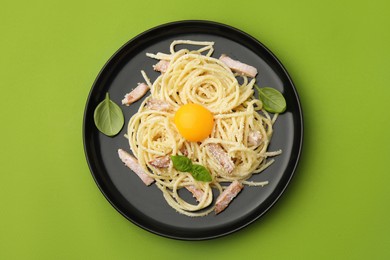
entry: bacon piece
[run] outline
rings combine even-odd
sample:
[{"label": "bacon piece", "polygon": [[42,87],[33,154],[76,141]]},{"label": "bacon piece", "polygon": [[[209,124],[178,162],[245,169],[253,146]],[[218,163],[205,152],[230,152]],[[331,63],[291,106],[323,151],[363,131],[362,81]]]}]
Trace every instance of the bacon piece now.
[{"label": "bacon piece", "polygon": [[220,164],[226,171],[226,172],[230,174],[232,172],[234,168],[234,164],[230,157],[229,156],[223,149],[220,145],[216,144],[208,144],[208,148],[211,153],[213,156]]},{"label": "bacon piece", "polygon": [[223,191],[217,199],[216,201],[215,208],[215,213],[218,214],[224,210],[229,204],[237,195],[243,188],[244,186],[239,182],[235,180]]},{"label": "bacon piece", "polygon": [[162,100],[152,98],[147,101],[146,106],[153,110],[164,111],[168,111],[172,110],[172,109],[171,105],[167,102]]},{"label": "bacon piece", "polygon": [[248,135],[248,145],[257,147],[258,146],[259,146],[261,142],[262,136],[260,132],[261,131],[250,131]]},{"label": "bacon piece", "polygon": [[139,83],[137,87],[133,89],[130,93],[126,94],[123,100],[122,99],[122,104],[128,106],[134,102],[138,100],[144,96],[149,89],[150,89],[148,85],[144,83]]},{"label": "bacon piece", "polygon": [[165,60],[160,60],[157,64],[153,65],[153,69],[156,71],[162,72],[163,73],[167,71],[169,65],[169,61]]},{"label": "bacon piece", "polygon": [[201,201],[202,198],[204,193],[202,190],[196,188],[196,187],[192,185],[189,185],[185,186],[186,189],[190,191],[193,195],[193,196],[198,202]]},{"label": "bacon piece", "polygon": [[118,154],[123,163],[129,168],[136,174],[137,174],[142,181],[148,186],[154,182],[154,179],[145,173],[141,166],[139,164],[137,159],[128,153],[121,149],[118,149]]},{"label": "bacon piece", "polygon": [[160,168],[168,168],[170,164],[171,161],[170,156],[166,155],[167,156],[163,156],[157,157],[149,162],[149,163],[155,167]]},{"label": "bacon piece", "polygon": [[234,60],[224,54],[222,54],[219,59],[221,61],[231,69],[232,71],[237,72],[244,75],[254,78],[256,75],[258,73],[256,68],[252,66],[248,65],[237,60]]}]

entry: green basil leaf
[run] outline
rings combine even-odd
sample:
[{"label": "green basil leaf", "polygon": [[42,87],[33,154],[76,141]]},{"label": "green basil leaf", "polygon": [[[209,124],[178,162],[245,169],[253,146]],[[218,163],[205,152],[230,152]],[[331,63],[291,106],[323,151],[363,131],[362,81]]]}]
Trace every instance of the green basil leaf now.
[{"label": "green basil leaf", "polygon": [[256,87],[258,90],[259,95],[259,99],[263,102],[263,106],[266,111],[273,113],[283,113],[286,109],[286,103],[285,99],[281,93],[277,90],[273,88],[266,87],[260,88],[257,85]]},{"label": "green basil leaf", "polygon": [[192,168],[192,163],[190,159],[185,156],[177,155],[173,156],[171,156],[171,159],[173,163],[174,168],[179,171],[184,172],[190,172]]},{"label": "green basil leaf", "polygon": [[212,179],[211,175],[207,169],[203,166],[198,164],[193,164],[190,159],[185,156],[178,155],[172,156],[171,157],[173,164],[174,168],[179,171],[184,172],[189,172],[193,176],[195,180],[199,181],[208,182],[212,181]]},{"label": "green basil leaf", "polygon": [[106,93],[105,99],[100,103],[99,103],[94,112],[94,120],[95,124],[99,131],[108,136],[114,136],[119,133],[122,128],[124,124],[124,118],[123,113],[120,107],[112,101],[109,97],[109,93]]},{"label": "green basil leaf", "polygon": [[194,178],[195,180],[199,181],[208,182],[212,181],[212,179],[211,175],[207,169],[203,166],[198,164],[193,164],[190,172]]}]

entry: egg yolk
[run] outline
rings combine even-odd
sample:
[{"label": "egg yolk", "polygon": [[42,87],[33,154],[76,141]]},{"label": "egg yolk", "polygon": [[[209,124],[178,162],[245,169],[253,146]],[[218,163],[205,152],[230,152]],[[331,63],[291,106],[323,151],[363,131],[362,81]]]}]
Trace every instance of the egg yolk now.
[{"label": "egg yolk", "polygon": [[212,131],[214,123],[213,116],[209,110],[202,106],[198,104],[187,104],[180,107],[175,114],[174,118],[174,122],[179,132],[185,139],[189,141],[196,142],[201,141],[210,135]]}]

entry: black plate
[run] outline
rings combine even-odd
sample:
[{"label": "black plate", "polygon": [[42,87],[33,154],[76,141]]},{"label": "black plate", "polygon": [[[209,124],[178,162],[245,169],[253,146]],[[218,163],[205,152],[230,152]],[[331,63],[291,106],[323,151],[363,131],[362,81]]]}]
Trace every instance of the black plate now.
[{"label": "black plate", "polygon": [[[93,85],[86,104],[83,126],[83,136],[86,158],[93,176],[100,190],[117,211],[133,223],[153,233],[172,238],[188,240],[199,240],[219,237],[241,229],[262,216],[279,198],[287,186],[297,166],[301,151],[303,136],[303,123],[302,113],[297,92],[288,74],[280,62],[264,45],[244,32],[219,23],[204,21],[181,21],[162,25],[144,32],[128,42],[114,54],[101,71]],[[144,81],[139,70],[143,69],[153,81],[159,74],[153,71],[152,66],[156,61],[145,56],[146,52],[169,52],[169,44],[176,39],[189,39],[215,42],[214,58],[223,53],[256,67],[259,72],[257,79],[257,85],[276,88],[284,94],[287,102],[287,111],[280,115],[275,125],[274,135],[269,150],[283,149],[282,155],[275,157],[276,162],[262,173],[253,177],[254,181],[267,180],[271,183],[264,187],[245,187],[238,197],[231,203],[227,209],[218,215],[212,213],[205,217],[193,218],[179,214],[166,203],[159,189],[154,185],[147,187],[127,168],[122,164],[117,155],[117,149],[122,148],[130,152],[129,144],[124,137],[129,119],[139,108],[140,101],[129,107],[121,106],[125,115],[126,125],[115,138],[107,137],[100,133],[94,125],[93,114],[95,107],[104,99],[105,93],[109,92],[112,100],[119,104],[124,95],[132,89],[139,82]]]}]

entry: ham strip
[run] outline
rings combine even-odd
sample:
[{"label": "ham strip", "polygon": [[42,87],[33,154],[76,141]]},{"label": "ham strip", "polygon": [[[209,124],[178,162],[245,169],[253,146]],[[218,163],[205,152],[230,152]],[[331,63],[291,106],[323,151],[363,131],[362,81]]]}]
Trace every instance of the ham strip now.
[{"label": "ham strip", "polygon": [[223,191],[217,199],[216,201],[215,208],[215,213],[218,214],[224,210],[229,204],[237,195],[243,188],[243,185],[239,182],[235,180]]},{"label": "ham strip", "polygon": [[156,71],[161,72],[163,73],[167,71],[169,65],[169,61],[165,60],[160,60],[157,64],[153,65],[153,69]]},{"label": "ham strip", "polygon": [[223,149],[220,145],[216,144],[209,144],[207,145],[209,150],[213,156],[220,164],[226,171],[226,172],[230,174],[234,169],[234,164],[230,157],[229,156]]},{"label": "ham strip", "polygon": [[169,166],[171,161],[170,156],[166,155],[167,156],[163,156],[157,157],[149,162],[152,166],[159,168],[168,168]]},{"label": "ham strip", "polygon": [[261,131],[250,131],[248,135],[248,145],[257,147],[258,146],[259,146],[261,142],[262,136],[260,132]]},{"label": "ham strip", "polygon": [[139,83],[137,87],[133,89],[130,93],[126,94],[123,100],[122,99],[122,104],[128,106],[134,102],[138,100],[144,96],[149,89],[150,89],[148,85],[144,83]]},{"label": "ham strip", "polygon": [[146,104],[147,107],[153,110],[164,111],[168,111],[172,110],[172,108],[168,102],[161,100],[152,98],[148,100]]},{"label": "ham strip", "polygon": [[128,153],[121,149],[118,149],[118,153],[119,157],[125,165],[129,168],[136,174],[137,174],[140,179],[148,186],[154,182],[154,179],[147,175],[139,164],[137,159]]},{"label": "ham strip", "polygon": [[190,191],[193,195],[193,196],[198,202],[201,201],[202,198],[204,193],[202,190],[196,188],[192,185],[187,185],[189,186],[185,186],[186,189]]},{"label": "ham strip", "polygon": [[250,77],[254,78],[257,74],[258,73],[256,68],[252,66],[248,65],[237,60],[234,60],[224,54],[222,54],[219,59],[221,61],[233,71]]}]

